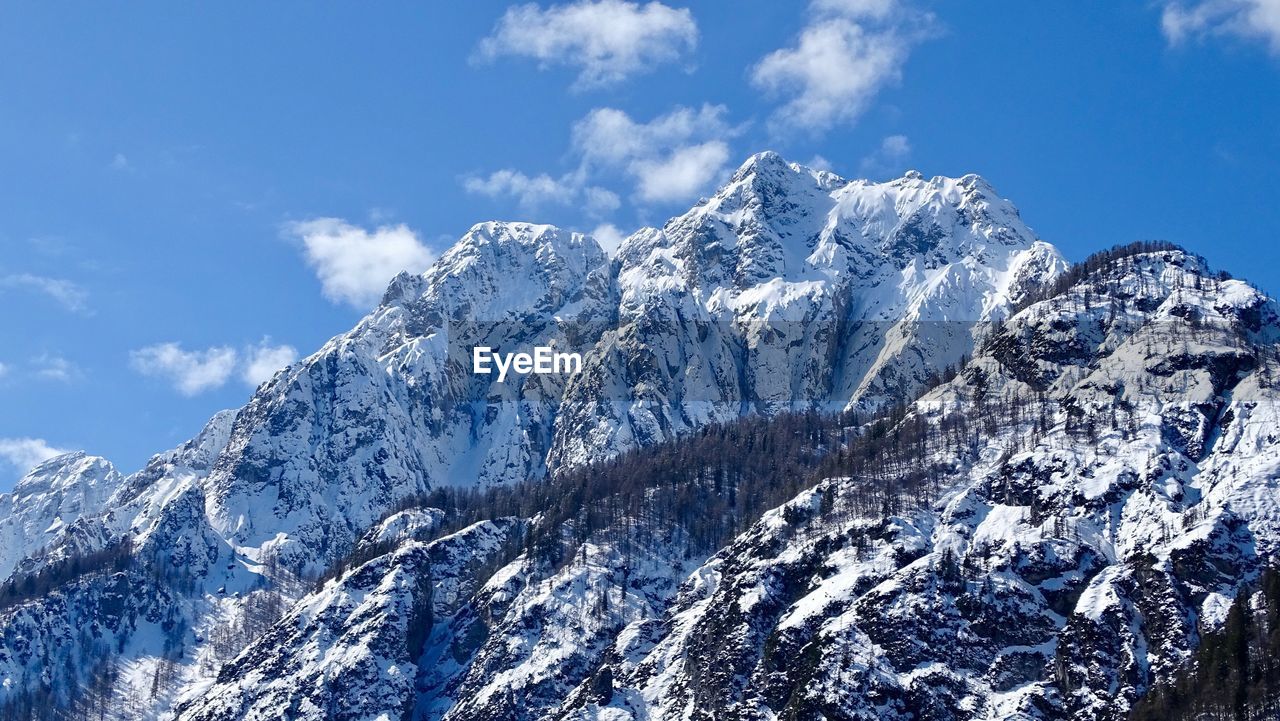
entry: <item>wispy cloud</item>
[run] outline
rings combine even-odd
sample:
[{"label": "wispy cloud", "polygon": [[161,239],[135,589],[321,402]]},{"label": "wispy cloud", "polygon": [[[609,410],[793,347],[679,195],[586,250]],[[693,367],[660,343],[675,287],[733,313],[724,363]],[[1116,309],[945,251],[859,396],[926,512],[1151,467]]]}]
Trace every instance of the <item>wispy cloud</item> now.
[{"label": "wispy cloud", "polygon": [[124,153],[116,152],[113,157],[110,165],[113,170],[124,172],[130,172],[134,170],[128,158]]},{"label": "wispy cloud", "polygon": [[31,359],[31,370],[38,379],[65,383],[69,383],[82,377],[83,373],[77,365],[62,356],[45,353]]},{"label": "wispy cloud", "polygon": [[597,226],[590,233],[596,240],[601,247],[610,257],[614,256],[627,235],[614,225],[605,223]]},{"label": "wispy cloud", "polygon": [[816,0],[810,4],[810,19],[793,46],[777,50],[764,57],[752,70],[751,79],[755,87],[785,102],[771,117],[770,125],[775,132],[782,133],[797,130],[820,134],[838,125],[852,123],[864,112],[878,93],[886,86],[899,81],[904,63],[915,45],[931,33],[934,22],[932,16],[916,10],[902,0]]},{"label": "wispy cloud", "polygon": [[594,217],[601,217],[616,210],[622,204],[617,194],[603,187],[586,185],[580,173],[568,173],[556,179],[545,173],[531,176],[517,170],[508,168],[495,171],[487,176],[468,176],[463,179],[464,189],[468,192],[493,198],[512,198],[523,212],[533,212],[547,205],[559,205],[580,204],[587,213]]},{"label": "wispy cloud", "polygon": [[68,450],[53,447],[42,438],[17,437],[15,438],[0,438],[0,459],[24,474],[35,466],[53,457],[69,452]]},{"label": "wispy cloud", "polygon": [[191,351],[185,350],[175,341],[150,346],[131,352],[131,364],[135,370],[145,375],[161,378],[169,382],[183,395],[192,396],[224,385],[234,371],[238,353],[232,348],[223,346]]},{"label": "wispy cloud", "polygon": [[537,61],[543,67],[560,65],[578,68],[579,73],[574,87],[579,89],[614,84],[668,62],[677,61],[696,47],[698,38],[697,25],[689,9],[674,9],[660,2],[639,3],[620,0],[581,0],[543,8],[533,3],[513,6],[499,19],[491,34],[480,42],[475,59],[481,61],[507,56],[527,57]]},{"label": "wispy cloud", "polygon": [[469,192],[495,197],[508,196],[515,198],[522,207],[531,208],[548,202],[567,203],[576,196],[577,191],[569,178],[561,180],[555,179],[544,173],[533,177],[512,169],[503,169],[494,172],[487,177],[468,177],[464,182],[465,189]]},{"label": "wispy cloud", "polygon": [[268,336],[257,343],[238,350],[226,345],[188,351],[179,342],[166,342],[152,345],[130,352],[130,365],[139,373],[167,381],[176,390],[183,395],[192,396],[224,386],[234,375],[252,388],[273,377],[276,372],[293,364],[299,356],[293,345],[273,344]]},{"label": "wispy cloud", "polygon": [[1170,45],[1179,45],[1193,38],[1229,36],[1265,42],[1272,54],[1280,55],[1280,0],[1201,0],[1190,2],[1164,2],[1161,20],[1162,30]]},{"label": "wispy cloud", "polygon": [[245,351],[245,357],[241,372],[241,376],[245,383],[255,387],[273,377],[276,372],[294,363],[298,356],[296,349],[289,345],[272,345],[269,338],[264,338],[259,344],[251,347]]},{"label": "wispy cloud", "polygon": [[596,108],[575,124],[573,131],[573,149],[581,159],[584,174],[600,169],[620,170],[633,180],[637,197],[644,202],[663,202],[687,199],[706,187],[725,172],[730,153],[727,140],[740,132],[726,121],[727,110],[724,105],[708,105],[698,108],[678,107],[647,122],[638,122],[625,112],[614,108]]},{"label": "wispy cloud", "polygon": [[381,225],[371,231],[337,218],[323,217],[286,224],[284,232],[302,243],[305,259],[321,282],[323,294],[332,301],[346,303],[364,311],[376,304],[392,278],[402,271],[423,272],[436,256],[407,225]]},{"label": "wispy cloud", "polygon": [[863,158],[860,164],[860,173],[866,177],[890,175],[904,170],[902,165],[910,155],[911,149],[909,139],[904,135],[891,135],[884,138],[875,150]]},{"label": "wispy cloud", "polygon": [[88,292],[70,280],[25,273],[0,276],[0,288],[27,290],[45,295],[59,304],[69,311],[83,313],[88,312]]},{"label": "wispy cloud", "polygon": [[593,109],[573,126],[570,157],[576,162],[574,169],[555,179],[545,174],[532,177],[514,169],[501,169],[484,178],[474,177],[463,180],[466,190],[494,197],[510,197],[525,210],[544,202],[579,203],[589,217],[605,218],[622,204],[617,194],[596,182],[603,175],[632,184],[634,199],[642,203],[658,203],[688,200],[725,174],[730,155],[729,140],[741,131],[726,121],[727,109],[721,105],[705,105],[700,108],[677,107],[648,121],[639,121],[620,109],[606,107]]}]

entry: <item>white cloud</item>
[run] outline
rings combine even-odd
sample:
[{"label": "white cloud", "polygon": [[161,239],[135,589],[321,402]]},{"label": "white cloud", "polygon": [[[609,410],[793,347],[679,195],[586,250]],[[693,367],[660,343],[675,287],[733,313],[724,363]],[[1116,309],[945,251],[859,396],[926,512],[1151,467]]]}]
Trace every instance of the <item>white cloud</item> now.
[{"label": "white cloud", "polygon": [[381,225],[372,232],[337,218],[317,218],[289,224],[285,231],[302,241],[307,262],[315,271],[322,285],[322,293],[333,302],[344,302],[360,309],[367,309],[377,303],[390,280],[401,271],[423,272],[434,259],[434,254],[407,225]]},{"label": "white cloud", "polygon": [[1178,45],[1193,37],[1198,38],[1229,35],[1251,40],[1260,40],[1267,43],[1271,52],[1280,55],[1280,0],[1201,0],[1194,2],[1165,2],[1161,19],[1163,33],[1171,45]]},{"label": "white cloud", "polygon": [[819,14],[826,14],[842,16],[852,19],[861,19],[884,20],[894,13],[898,6],[898,0],[813,0],[811,7],[813,11]]},{"label": "white cloud", "polygon": [[274,376],[277,371],[294,363],[298,355],[296,349],[288,345],[270,345],[270,338],[265,338],[257,345],[246,349],[244,362],[241,373],[243,380],[248,384],[255,387]]},{"label": "white cloud", "polygon": [[911,150],[909,139],[904,135],[891,135],[884,138],[877,149],[863,158],[860,164],[860,171],[864,176],[883,175],[897,173],[905,169],[900,167],[910,154]]},{"label": "white cloud", "polygon": [[224,385],[234,370],[238,353],[232,348],[223,346],[193,351],[184,350],[178,343],[168,342],[147,347],[131,352],[131,365],[140,373],[170,381],[179,392],[187,396],[193,396],[205,391]]},{"label": "white cloud", "polygon": [[894,34],[869,32],[850,20],[834,19],[805,28],[795,48],[778,50],[765,57],[753,71],[752,79],[757,86],[769,92],[793,97],[773,117],[779,127],[824,132],[837,124],[851,121],[863,112],[871,100],[885,84],[898,79],[901,66],[906,57],[905,46]]},{"label": "white cloud", "polygon": [[0,379],[7,375],[9,371],[9,366],[1,362],[0,363]]},{"label": "white cloud", "polygon": [[579,204],[590,218],[605,218],[622,205],[618,194],[596,183],[603,174],[613,183],[620,178],[634,186],[634,199],[646,203],[688,200],[723,175],[731,153],[727,140],[742,132],[725,121],[726,107],[706,104],[699,108],[678,107],[647,122],[637,121],[622,110],[607,107],[593,109],[573,126],[570,156],[577,160],[576,168],[557,179],[544,174],[532,176],[510,169],[499,170],[486,177],[467,177],[463,182],[467,191],[494,197],[512,197],[526,212],[544,203]]},{"label": "white cloud", "polygon": [[834,172],[834,168],[832,164],[828,159],[821,155],[815,154],[812,158],[803,165],[817,170],[829,172]]},{"label": "white cloud", "polygon": [[82,374],[79,368],[75,364],[63,357],[46,353],[32,359],[31,364],[35,374],[39,379],[68,383],[79,378]]},{"label": "white cloud", "polygon": [[523,209],[531,209],[548,202],[569,203],[577,193],[577,188],[573,186],[571,179],[557,180],[544,173],[533,177],[512,169],[503,169],[491,173],[487,178],[469,177],[463,182],[466,191],[491,197],[508,196],[514,197]]},{"label": "white cloud", "polygon": [[111,164],[112,169],[119,171],[129,171],[134,170],[125,154],[117,152],[113,157]]},{"label": "white cloud", "polygon": [[18,438],[0,438],[0,458],[24,474],[33,467],[53,457],[69,452],[68,450],[56,448],[50,445],[43,439],[37,438],[22,437]]},{"label": "white cloud", "polygon": [[88,292],[75,283],[65,279],[42,276],[26,273],[7,275],[0,279],[0,288],[26,289],[44,294],[71,312],[87,312]]},{"label": "white cloud", "polygon": [[642,199],[649,201],[675,201],[693,196],[722,173],[729,158],[729,147],[724,141],[710,141],[702,144],[678,148],[665,158],[637,160],[632,167],[638,179],[637,192]]},{"label": "white cloud", "polygon": [[477,58],[488,60],[505,55],[528,57],[538,61],[541,67],[560,65],[580,68],[575,87],[584,88],[613,84],[667,62],[676,61],[696,47],[698,38],[697,26],[689,9],[675,9],[656,1],[645,4],[620,0],[579,0],[543,9],[532,3],[510,7],[500,19],[491,34],[480,42]]},{"label": "white cloud", "polygon": [[607,189],[600,187],[589,187],[584,190],[584,208],[591,217],[603,217],[617,210],[621,205],[621,200],[617,194]]},{"label": "white cloud", "polygon": [[914,45],[928,34],[933,16],[912,10],[900,0],[816,0],[810,7],[811,20],[801,32],[794,46],[777,50],[766,56],[753,68],[751,78],[755,87],[786,101],[772,116],[771,125],[775,132],[799,130],[820,134],[837,125],[850,123],[863,113],[881,89],[900,80],[902,67]]},{"label": "white cloud", "polygon": [[580,203],[587,214],[593,217],[601,217],[615,211],[621,204],[616,193],[601,187],[585,185],[583,173],[568,173],[557,180],[544,173],[532,177],[514,169],[500,169],[486,177],[472,176],[463,179],[464,189],[469,192],[494,198],[509,197],[515,200],[522,212],[533,212],[548,204],[565,205]]},{"label": "white cloud", "polygon": [[738,134],[726,121],[727,108],[722,105],[705,104],[697,109],[680,106],[646,123],[634,121],[626,112],[613,108],[595,108],[575,124],[573,131],[573,147],[588,163],[603,164],[623,164],[634,159],[652,157],[704,139],[719,139]]},{"label": "white cloud", "polygon": [[612,108],[596,108],[574,125],[573,136],[574,151],[581,158],[581,173],[591,173],[601,169],[621,171],[633,180],[638,198],[643,201],[662,202],[686,199],[702,190],[725,172],[730,153],[726,140],[740,132],[725,121],[726,108],[721,105],[705,105],[698,109],[679,107],[648,122],[637,122],[623,111]]},{"label": "white cloud", "polygon": [[605,223],[597,226],[590,233],[596,240],[603,250],[611,257],[615,256],[619,247],[625,238],[625,234],[612,224]]}]

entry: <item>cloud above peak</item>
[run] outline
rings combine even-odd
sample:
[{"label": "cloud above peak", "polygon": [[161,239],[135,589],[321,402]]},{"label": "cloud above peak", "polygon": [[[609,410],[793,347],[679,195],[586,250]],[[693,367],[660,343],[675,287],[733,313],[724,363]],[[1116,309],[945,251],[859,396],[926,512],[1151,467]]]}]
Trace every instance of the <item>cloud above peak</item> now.
[{"label": "cloud above peak", "polygon": [[4,461],[24,475],[33,467],[53,457],[67,453],[69,450],[57,448],[51,445],[42,438],[19,437],[15,438],[0,438],[0,460]]},{"label": "cloud above peak", "polygon": [[603,183],[627,182],[633,186],[633,198],[643,204],[688,201],[725,174],[731,151],[728,141],[742,132],[726,120],[728,112],[724,105],[705,104],[699,108],[679,106],[648,121],[637,120],[623,110],[609,107],[595,108],[573,125],[570,154],[577,166],[557,179],[545,174],[530,176],[513,169],[498,170],[485,177],[464,178],[464,187],[470,192],[495,197],[511,197],[525,210],[550,202],[562,204],[579,203],[588,216],[602,219],[622,205],[618,194],[603,187]]},{"label": "cloud above peak", "polygon": [[272,345],[269,338],[264,338],[258,344],[247,349],[244,354],[244,359],[241,375],[244,382],[255,387],[272,378],[276,372],[291,365],[297,360],[298,354],[295,348],[289,345]]},{"label": "cloud above peak", "polygon": [[620,171],[633,181],[637,198],[643,202],[671,202],[688,199],[705,189],[725,171],[731,153],[727,140],[740,132],[726,121],[727,109],[722,105],[707,104],[699,108],[678,107],[647,122],[638,122],[625,112],[614,108],[596,108],[574,125],[572,144],[585,172]]},{"label": "cloud above peak", "polygon": [[579,203],[588,215],[600,217],[612,212],[620,206],[621,202],[616,193],[602,187],[587,185],[581,173],[568,173],[556,179],[545,173],[530,176],[518,170],[508,168],[495,171],[486,177],[470,176],[463,179],[464,188],[467,192],[494,198],[509,197],[515,199],[522,212],[533,212],[547,205],[565,205]]},{"label": "cloud above peak", "polygon": [[689,9],[676,9],[657,1],[644,4],[622,0],[580,0],[543,8],[533,3],[511,6],[497,22],[491,34],[480,42],[475,59],[492,60],[501,56],[527,57],[536,60],[541,67],[566,66],[579,68],[574,88],[581,89],[615,84],[632,76],[650,71],[659,65],[678,60],[697,47],[698,28]]},{"label": "cloud above peak", "polygon": [[435,254],[406,224],[384,225],[368,230],[332,216],[286,224],[285,233],[301,242],[306,261],[320,280],[324,296],[334,302],[345,303],[361,310],[367,310],[378,302],[391,279],[402,271],[421,273],[435,260]]},{"label": "cloud above peak", "polygon": [[193,396],[205,391],[222,386],[232,374],[237,360],[237,353],[233,348],[222,346],[193,351],[184,350],[177,342],[167,342],[132,351],[130,357],[133,368],[144,375],[162,378],[169,381],[182,395]]},{"label": "cloud above peak", "polygon": [[802,30],[794,45],[768,54],[751,70],[752,83],[767,94],[784,101],[771,117],[770,128],[779,133],[797,130],[820,134],[838,125],[853,123],[883,88],[900,80],[903,66],[914,46],[931,33],[934,23],[932,15],[915,10],[900,0],[815,0],[810,6],[810,21]]},{"label": "cloud above peak", "polygon": [[858,170],[863,176],[868,178],[895,175],[906,169],[901,167],[911,153],[911,145],[907,136],[898,134],[885,137],[877,148],[862,159]]}]

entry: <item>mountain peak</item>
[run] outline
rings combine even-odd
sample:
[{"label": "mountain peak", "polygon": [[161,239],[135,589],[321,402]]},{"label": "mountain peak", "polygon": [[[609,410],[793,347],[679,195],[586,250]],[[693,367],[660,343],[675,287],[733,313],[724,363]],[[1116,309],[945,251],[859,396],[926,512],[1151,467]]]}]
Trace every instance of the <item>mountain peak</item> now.
[{"label": "mountain peak", "polygon": [[848,182],[833,172],[817,169],[798,163],[789,161],[775,151],[767,150],[751,155],[741,164],[720,192],[722,193],[749,179],[770,179],[780,182],[787,177],[805,181],[825,190],[833,189]]},{"label": "mountain peak", "polygon": [[560,229],[556,226],[549,224],[541,224],[523,221],[513,221],[491,220],[474,224],[462,238],[500,239],[505,237],[539,239],[560,234]]},{"label": "mountain peak", "polygon": [[791,164],[775,151],[771,150],[765,150],[751,155],[741,164],[735,173],[735,177],[744,176],[753,172],[781,172],[791,170]]},{"label": "mountain peak", "polygon": [[448,250],[442,255],[438,266],[452,256],[474,254],[478,249],[488,247],[492,253],[493,249],[510,246],[522,248],[539,256],[586,254],[592,256],[603,253],[595,239],[586,234],[566,230],[554,225],[517,221],[501,221],[493,220],[475,224]]}]

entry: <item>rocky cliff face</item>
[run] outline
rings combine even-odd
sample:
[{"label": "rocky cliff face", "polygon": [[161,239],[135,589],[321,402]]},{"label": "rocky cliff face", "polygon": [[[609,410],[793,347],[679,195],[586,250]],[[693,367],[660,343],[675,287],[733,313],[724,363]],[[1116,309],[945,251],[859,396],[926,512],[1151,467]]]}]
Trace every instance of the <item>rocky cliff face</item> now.
[{"label": "rocky cliff face", "polygon": [[[590,237],[526,223],[483,223],[473,228],[422,277],[396,277],[378,308],[353,329],[262,385],[242,410],[217,416],[199,439],[157,459],[129,479],[120,497],[90,504],[102,517],[84,520],[99,546],[126,533],[186,545],[180,534],[204,539],[183,562],[224,554],[316,571],[348,551],[360,533],[400,500],[439,486],[484,486],[540,477],[553,469],[599,460],[742,415],[812,407],[876,406],[913,393],[929,375],[972,349],[975,332],[1039,285],[1054,280],[1066,266],[1054,248],[1036,240],[1012,206],[979,177],[925,179],[916,174],[885,184],[849,181],[762,153],[748,160],[714,197],[659,229],[643,229],[628,239],[612,261]],[[585,369],[575,376],[515,376],[504,381],[471,373],[471,348],[479,344],[510,352],[545,344],[583,352]],[[21,546],[11,564],[35,549]]]},{"label": "rocky cliff face", "polygon": [[[1246,284],[1217,277],[1186,251],[1152,245],[1101,255],[1071,270],[980,177],[852,181],[756,155],[713,197],[662,227],[634,233],[611,259],[588,237],[530,224],[479,224],[422,277],[397,277],[380,306],[354,329],[264,384],[243,409],[218,415],[197,438],[124,478],[98,460],[64,456],[33,472],[11,499],[0,528],[48,528],[7,561],[52,590],[13,594],[0,619],[0,677],[35,686],[56,704],[89,698],[121,716],[193,718],[651,719],[716,718],[1123,718],[1130,703],[1194,652],[1201,624],[1218,624],[1239,587],[1271,560],[1277,540],[1276,305]],[[734,455],[698,456],[682,438],[733,419],[816,409],[833,415],[803,446],[805,476],[774,479],[805,491],[763,516],[737,495]],[[520,376],[501,383],[469,372],[471,345],[516,350],[542,344],[583,350],[586,367],[578,376]],[[635,480],[593,497],[590,471],[566,487],[565,472],[617,457]],[[716,518],[698,519],[691,499],[725,499]],[[508,496],[452,490],[495,488],[555,476]],[[346,556],[339,573],[317,587],[301,579]],[[107,647],[115,674],[97,673],[87,659]],[[637,447],[682,463],[647,466]],[[117,598],[131,584],[146,590],[146,599]],[[92,565],[59,563],[97,552]]]},{"label": "rocky cliff face", "polygon": [[1055,249],[1037,240],[1013,207],[978,176],[925,179],[915,173],[888,183],[853,182],[788,163],[774,153],[761,153],[744,164],[721,191],[660,229],[641,230],[622,243],[616,260],[619,294],[618,329],[602,338],[589,356],[587,369],[569,385],[549,456],[553,465],[579,463],[676,436],[710,421],[725,421],[746,413],[812,408],[875,407],[913,395],[929,375],[972,350],[975,331],[1000,318],[1029,291],[1056,278],[1066,265]]},{"label": "rocky cliff face", "polygon": [[94,546],[93,541],[68,530],[83,517],[97,515],[124,480],[108,460],[76,452],[51,459],[33,469],[18,482],[11,493],[0,495],[0,572],[0,576],[8,577],[23,561],[35,553],[44,550],[61,537],[68,553],[73,553],[85,546]]},{"label": "rocky cliff face", "polygon": [[929,435],[918,443],[918,459],[895,474],[928,470],[912,501],[887,506],[888,514],[858,512],[871,479],[832,478],[770,515],[694,573],[665,618],[665,631],[653,647],[635,655],[620,636],[608,699],[553,715],[562,718],[939,718],[952,719],[1065,718],[1123,719],[1132,701],[1188,658],[1201,626],[1218,624],[1240,585],[1274,557],[1278,536],[1276,306],[1244,283],[1211,279],[1199,261],[1177,250],[1137,254],[1110,262],[1057,296],[1019,312],[992,335],[958,379],[919,398],[901,424],[920,420],[938,429],[965,419],[960,443]]},{"label": "rocky cliff face", "polygon": [[[856,475],[829,475],[712,553],[698,555],[678,524],[658,543],[628,514],[577,543],[569,564],[547,570],[533,551],[512,549],[513,560],[478,585],[467,602],[436,618],[422,656],[396,656],[396,663],[413,663],[418,682],[412,691],[373,684],[414,709],[413,718],[472,719],[872,719],[1124,719],[1134,701],[1192,657],[1201,629],[1219,625],[1238,590],[1273,559],[1280,534],[1280,455],[1276,451],[1279,320],[1275,304],[1245,284],[1209,275],[1201,260],[1175,249],[1150,248],[1107,255],[991,330],[968,365],[896,416],[874,460],[847,460]],[[276,664],[297,651],[272,648]],[[217,718],[196,705],[190,718]]]}]

